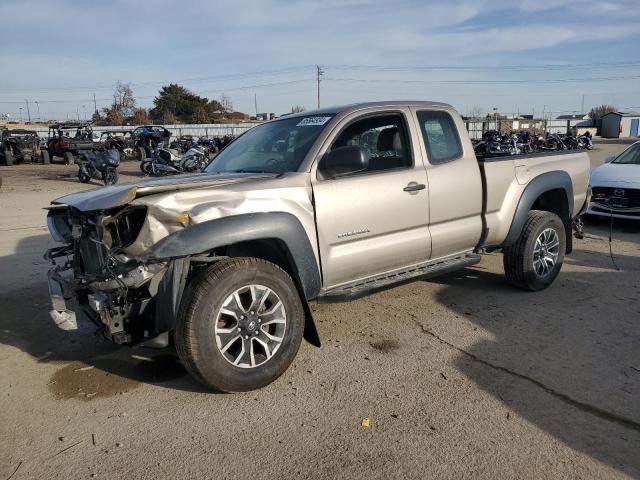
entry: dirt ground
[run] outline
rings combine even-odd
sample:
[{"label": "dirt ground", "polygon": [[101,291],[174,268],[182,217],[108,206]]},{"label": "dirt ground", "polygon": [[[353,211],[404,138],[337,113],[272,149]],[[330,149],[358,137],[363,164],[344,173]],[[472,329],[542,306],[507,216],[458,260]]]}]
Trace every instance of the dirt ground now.
[{"label": "dirt ground", "polygon": [[[276,382],[261,391],[223,396],[206,392],[186,374],[173,352],[114,346],[97,337],[89,325],[71,334],[58,331],[49,318],[44,251],[50,243],[43,208],[53,198],[88,187],[78,183],[74,165],[0,167],[3,182],[0,198],[0,479],[155,478],[617,478],[640,476],[640,227],[616,221],[612,246],[618,271],[609,259],[608,221],[591,221],[586,224],[587,238],[578,242],[556,282],[544,292],[528,293],[511,288],[503,278],[501,254],[487,255],[478,266],[431,281],[416,282],[348,304],[313,306],[323,345],[320,349],[304,343],[293,366]],[[627,146],[619,142],[598,143],[591,156],[593,166]],[[125,163],[120,181],[136,179],[137,163]]]}]

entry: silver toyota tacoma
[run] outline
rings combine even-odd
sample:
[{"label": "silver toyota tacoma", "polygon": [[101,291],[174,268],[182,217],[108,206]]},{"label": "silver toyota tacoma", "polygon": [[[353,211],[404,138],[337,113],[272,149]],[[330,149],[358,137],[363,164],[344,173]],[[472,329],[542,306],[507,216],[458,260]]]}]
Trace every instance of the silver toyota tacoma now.
[{"label": "silver toyota tacoma", "polygon": [[517,287],[534,291],[548,287],[559,273],[565,255],[572,250],[572,222],[588,204],[589,159],[585,153],[536,154],[477,159],[460,115],[450,105],[427,102],[377,102],[325,109],[288,116],[252,128],[227,146],[202,173],[117,185],[65,196],[52,202],[48,214],[49,231],[61,245],[45,254],[55,264],[48,274],[54,321],[63,329],[77,328],[75,312],[83,312],[114,343],[163,347],[173,342],[184,365],[195,378],[212,389],[228,392],[245,391],[265,386],[279,377],[293,361],[303,337],[316,346],[321,346],[308,303],[347,301],[412,280],[427,278],[478,263],[483,252],[502,251],[506,278]]}]

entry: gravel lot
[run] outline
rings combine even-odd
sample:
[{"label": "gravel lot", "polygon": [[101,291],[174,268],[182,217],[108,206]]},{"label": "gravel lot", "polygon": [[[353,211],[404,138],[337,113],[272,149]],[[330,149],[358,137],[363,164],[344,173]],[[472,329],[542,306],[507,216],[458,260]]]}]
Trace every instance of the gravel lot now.
[{"label": "gravel lot", "polygon": [[[619,272],[609,259],[608,221],[589,221],[586,240],[578,241],[553,287],[538,293],[523,293],[505,284],[501,254],[487,255],[478,266],[428,282],[417,282],[347,304],[313,306],[323,345],[320,350],[304,343],[295,362],[282,378],[261,391],[224,396],[206,392],[187,375],[172,351],[116,347],[92,335],[92,327],[68,335],[57,330],[50,319],[43,252],[50,244],[43,209],[52,198],[88,187],[77,182],[75,165],[0,167],[4,182],[0,196],[0,479],[55,478],[433,478],[603,478],[640,477],[640,226],[615,222],[613,248]],[[627,146],[619,142],[597,144],[591,156],[593,166]],[[124,163],[120,182],[137,178],[137,163]]]}]

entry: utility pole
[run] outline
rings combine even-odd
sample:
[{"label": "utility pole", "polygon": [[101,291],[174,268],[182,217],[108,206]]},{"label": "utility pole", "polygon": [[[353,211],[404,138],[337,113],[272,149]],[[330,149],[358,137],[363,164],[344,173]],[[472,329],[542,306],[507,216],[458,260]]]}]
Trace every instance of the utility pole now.
[{"label": "utility pole", "polygon": [[255,113],[257,119],[258,113],[257,97],[257,93],[254,92],[254,101]]},{"label": "utility pole", "polygon": [[41,119],[39,107],[39,103],[38,101],[34,102],[36,103],[37,109],[38,121],[41,121]]},{"label": "utility pole", "polygon": [[95,92],[93,93],[94,107],[94,113],[98,113],[96,99]]},{"label": "utility pole", "polygon": [[581,107],[580,113],[583,114],[585,113],[584,108],[585,100],[585,96],[586,95],[582,94],[582,98]]},{"label": "utility pole", "polygon": [[31,122],[30,111],[29,107],[29,103],[27,99],[25,99],[28,115],[28,120],[30,124]]},{"label": "utility pole", "polygon": [[324,73],[322,69],[321,69],[319,65],[316,66],[317,70],[317,108],[320,108],[320,87],[321,77]]}]

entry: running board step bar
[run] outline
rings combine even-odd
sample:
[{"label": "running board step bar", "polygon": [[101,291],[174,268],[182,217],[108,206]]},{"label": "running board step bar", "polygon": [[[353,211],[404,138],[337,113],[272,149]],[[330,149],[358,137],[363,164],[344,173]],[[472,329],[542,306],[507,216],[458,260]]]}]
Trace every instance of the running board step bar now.
[{"label": "running board step bar", "polygon": [[354,300],[380,291],[419,279],[434,277],[464,268],[479,263],[481,256],[476,254],[464,254],[422,264],[403,270],[330,289],[320,295],[316,300],[320,303],[334,303]]}]

